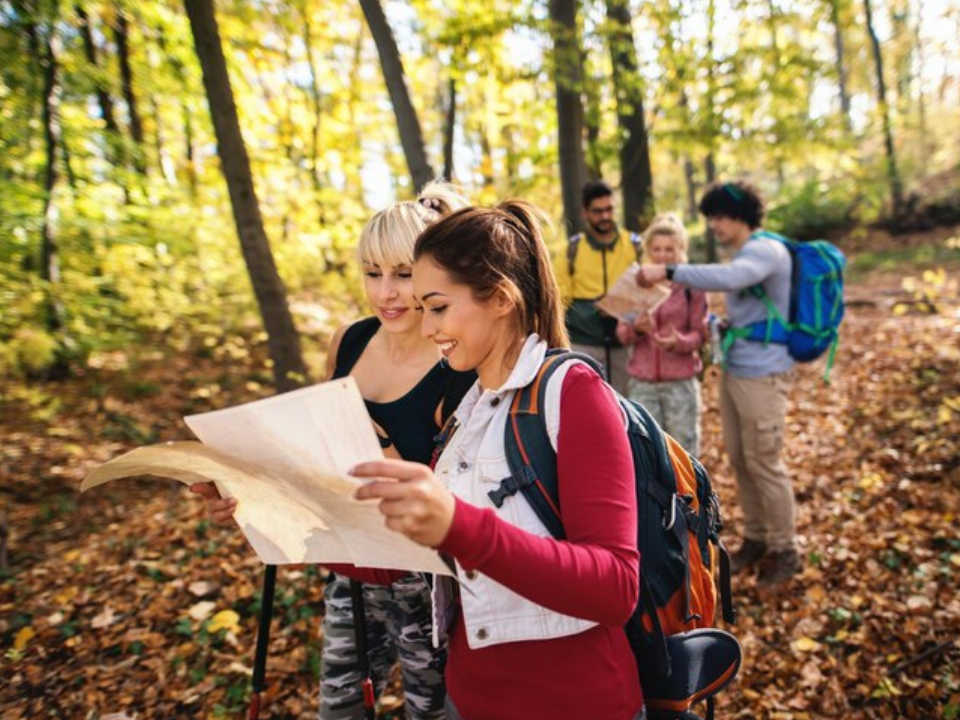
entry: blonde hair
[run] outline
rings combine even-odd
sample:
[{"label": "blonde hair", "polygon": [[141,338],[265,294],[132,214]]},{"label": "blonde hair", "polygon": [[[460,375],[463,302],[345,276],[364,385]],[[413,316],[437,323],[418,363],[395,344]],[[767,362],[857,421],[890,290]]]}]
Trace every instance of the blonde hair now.
[{"label": "blonde hair", "polygon": [[662,213],[655,216],[643,234],[642,247],[642,259],[644,263],[649,262],[650,247],[655,237],[664,236],[673,238],[676,244],[678,258],[678,262],[685,264],[688,260],[689,237],[680,217],[674,213]]},{"label": "blonde hair", "polygon": [[378,212],[364,226],[356,249],[358,261],[363,264],[371,264],[379,267],[413,265],[415,241],[429,225],[457,210],[467,206],[469,202],[458,186],[440,181],[432,181],[425,186],[416,200],[397,202]]}]

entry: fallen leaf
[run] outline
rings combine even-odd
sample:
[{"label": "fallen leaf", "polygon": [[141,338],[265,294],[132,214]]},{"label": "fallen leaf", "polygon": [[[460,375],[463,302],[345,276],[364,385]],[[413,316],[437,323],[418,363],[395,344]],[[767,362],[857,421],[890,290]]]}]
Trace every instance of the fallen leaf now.
[{"label": "fallen leaf", "polygon": [[202,601],[195,604],[189,609],[188,614],[191,618],[199,622],[207,619],[216,608],[216,603],[211,601]]},{"label": "fallen leaf", "polygon": [[188,585],[189,592],[195,596],[201,598],[209,596],[215,593],[219,588],[218,584],[207,581],[196,581]]},{"label": "fallen leaf", "polygon": [[107,627],[115,622],[118,618],[118,617],[110,606],[106,606],[91,622],[91,626],[95,629],[101,629]]},{"label": "fallen leaf", "polygon": [[15,650],[22,652],[36,634],[32,627],[28,626],[25,626],[18,631],[14,638],[13,646]]},{"label": "fallen leaf", "polygon": [[239,614],[232,610],[224,610],[217,613],[211,620],[208,626],[209,633],[216,632],[220,630],[224,630],[235,633],[239,631]]}]

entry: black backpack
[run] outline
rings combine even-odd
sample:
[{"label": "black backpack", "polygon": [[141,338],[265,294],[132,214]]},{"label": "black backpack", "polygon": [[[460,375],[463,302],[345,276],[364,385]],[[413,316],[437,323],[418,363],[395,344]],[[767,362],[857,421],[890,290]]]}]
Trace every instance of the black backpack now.
[{"label": "black backpack", "polygon": [[[736,677],[741,661],[741,646],[731,634],[712,628],[718,593],[726,623],[736,622],[730,591],[729,559],[719,537],[721,526],[719,503],[705,468],[667,435],[641,405],[615,394],[628,422],[627,432],[635,465],[638,510],[641,598],[625,629],[635,656],[650,720],[697,719],[690,706],[703,699],[707,704],[707,718],[713,718],[714,696]],[[550,442],[542,412],[549,377],[566,361],[582,360],[603,378],[602,370],[592,357],[562,349],[549,351],[534,381],[515,394],[505,432],[505,447],[511,474],[489,495],[497,507],[520,491],[555,538],[565,538],[557,484],[556,456]],[[451,421],[438,438],[442,448],[456,427]]]}]

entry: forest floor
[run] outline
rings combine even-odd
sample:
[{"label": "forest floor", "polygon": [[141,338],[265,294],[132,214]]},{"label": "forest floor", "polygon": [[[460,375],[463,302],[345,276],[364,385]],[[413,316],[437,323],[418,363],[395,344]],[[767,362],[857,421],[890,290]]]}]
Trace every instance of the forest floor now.
[{"label": "forest floor", "polygon": [[[943,253],[947,232],[863,253],[852,269],[842,341],[829,386],[821,382],[822,362],[800,368],[789,411],[785,453],[796,487],[804,571],[795,581],[777,591],[761,591],[750,576],[734,578],[734,593],[742,618],[734,629],[746,653],[739,680],[720,697],[720,717],[802,720],[817,718],[959,718],[960,714],[960,301],[956,284],[960,251]],[[98,357],[98,368],[59,383],[7,384],[0,394],[0,521],[8,531],[0,558],[0,716],[6,720],[43,717],[94,720],[145,718],[237,718],[246,716],[262,569],[238,532],[207,523],[201,502],[175,482],[146,479],[115,483],[78,495],[78,482],[91,467],[140,444],[188,437],[180,416],[264,396],[262,350],[234,341],[196,355],[139,350]],[[316,717],[322,599],[319,572],[310,568],[280,568],[262,718],[297,720]],[[716,370],[705,378],[704,463],[715,479],[727,519],[726,538],[735,549],[740,522],[735,485],[720,446]],[[387,697],[385,717],[402,717],[397,697]]]}]

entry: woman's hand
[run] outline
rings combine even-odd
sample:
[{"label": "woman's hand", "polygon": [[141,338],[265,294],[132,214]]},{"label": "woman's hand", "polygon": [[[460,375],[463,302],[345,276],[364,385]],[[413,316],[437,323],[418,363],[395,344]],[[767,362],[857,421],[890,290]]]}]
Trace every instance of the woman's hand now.
[{"label": "woman's hand", "polygon": [[655,323],[652,315],[649,311],[639,314],[634,324],[634,329],[640,333],[652,333],[655,329]]},{"label": "woman's hand", "polygon": [[207,504],[207,512],[211,519],[220,524],[229,524],[235,521],[234,514],[237,504],[237,500],[233,498],[222,498],[213,482],[196,483],[189,486],[190,491],[203,497]]},{"label": "woman's hand", "polygon": [[452,524],[455,511],[455,498],[436,478],[433,472],[425,465],[401,460],[388,459],[359,464],[350,471],[352,476],[373,480],[354,492],[357,499],[379,499],[379,509],[385,517],[385,526],[404,535],[422,545],[433,547],[440,545],[446,536]]},{"label": "woman's hand", "polygon": [[666,269],[665,265],[659,264],[653,265],[644,265],[640,266],[635,275],[635,281],[640,287],[649,288],[666,279]]},{"label": "woman's hand", "polygon": [[665,350],[670,351],[675,349],[679,341],[679,335],[674,328],[669,335],[662,335],[658,334],[651,336],[655,343]]}]

